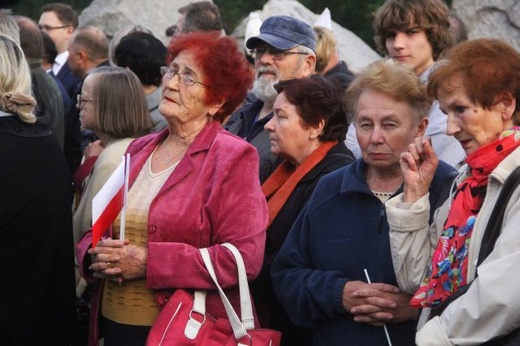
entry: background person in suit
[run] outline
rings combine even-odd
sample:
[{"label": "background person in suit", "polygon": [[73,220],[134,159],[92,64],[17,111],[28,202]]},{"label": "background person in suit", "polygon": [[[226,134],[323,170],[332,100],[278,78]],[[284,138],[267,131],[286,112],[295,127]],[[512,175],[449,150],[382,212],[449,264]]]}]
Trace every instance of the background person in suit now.
[{"label": "background person in suit", "polygon": [[53,62],[52,73],[58,77],[67,90],[71,98],[76,88],[81,79],[71,73],[67,60],[69,55],[68,48],[68,44],[73,32],[78,26],[78,18],[76,13],[71,6],[61,3],[51,3],[42,7],[38,25],[41,30],[49,34],[56,46],[58,54]]}]

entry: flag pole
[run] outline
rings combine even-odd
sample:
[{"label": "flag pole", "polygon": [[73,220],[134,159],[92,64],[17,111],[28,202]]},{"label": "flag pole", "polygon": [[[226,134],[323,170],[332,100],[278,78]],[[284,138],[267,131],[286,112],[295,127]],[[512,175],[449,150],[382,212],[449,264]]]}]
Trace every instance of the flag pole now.
[{"label": "flag pole", "polygon": [[[392,343],[389,334],[386,324],[383,324],[383,326],[386,338],[389,346],[392,346]],[[367,280],[368,284],[371,284],[371,280],[368,273],[367,269],[364,269],[365,276]]]},{"label": "flag pole", "polygon": [[121,158],[124,162],[124,182],[122,203],[122,207],[120,217],[120,234],[119,238],[122,242],[122,247],[125,239],[125,231],[126,209],[128,192],[129,178],[130,159],[130,155],[127,154]]}]

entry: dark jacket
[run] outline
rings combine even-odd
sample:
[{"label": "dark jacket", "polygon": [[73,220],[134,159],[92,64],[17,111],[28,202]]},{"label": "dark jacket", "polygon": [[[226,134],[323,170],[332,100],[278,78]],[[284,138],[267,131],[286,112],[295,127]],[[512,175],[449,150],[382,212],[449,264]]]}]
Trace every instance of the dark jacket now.
[{"label": "dark jacket", "polygon": [[56,137],[61,147],[63,147],[64,139],[64,126],[65,108],[62,96],[59,88],[53,77],[48,74],[41,66],[40,61],[34,61],[30,63],[32,75],[33,92],[39,105],[50,118],[50,125],[53,133]]},{"label": "dark jacket", "polygon": [[251,289],[257,308],[261,324],[282,331],[283,344],[287,345],[294,344],[302,345],[302,331],[294,327],[290,322],[284,310],[276,298],[272,286],[270,274],[272,264],[274,259],[284,242],[294,221],[307,203],[317,183],[324,175],[348,164],[354,160],[353,154],[346,147],[342,141],[336,145],[329,151],[324,159],[320,162],[307,174],[303,177],[289,197],[267,231],[266,245],[262,270],[259,276],[251,285]]},{"label": "dark jacket", "polygon": [[[73,98],[75,93],[76,88],[77,86],[82,80],[81,78],[74,75],[72,73],[69,65],[67,61],[65,63],[59,71],[56,77],[58,78],[67,91],[70,97]],[[72,100],[75,101],[75,99]]]},{"label": "dark jacket", "polygon": [[72,218],[71,213],[72,193],[69,174],[63,154],[56,139],[52,136],[48,126],[42,126],[39,121],[35,124],[25,124],[15,115],[0,118],[0,272],[2,276],[2,283],[0,287],[0,345],[66,345],[74,335],[76,322],[75,301],[74,260],[72,234]]},{"label": "dark jacket", "polygon": [[[391,256],[389,241],[389,228],[386,218],[384,205],[370,190],[364,177],[366,164],[359,158],[357,161],[326,176],[321,179],[305,208],[294,224],[283,246],[273,264],[272,275],[275,293],[282,303],[292,320],[298,326],[313,329],[313,345],[343,345],[347,339],[350,345],[376,346],[387,344],[383,328],[363,323],[354,322],[352,314],[346,312],[342,303],[342,294],[345,284],[351,280],[367,281],[363,269],[368,271],[372,282],[380,282],[397,286]],[[430,200],[433,205],[437,205],[437,199],[446,199],[447,189],[443,187],[451,183],[453,168],[441,161],[430,188]],[[403,346],[415,344],[416,320],[399,323],[387,323],[387,327],[393,344]]]},{"label": "dark jacket", "polygon": [[272,118],[272,113],[260,120],[256,121],[256,118],[263,106],[263,101],[257,99],[256,101],[243,107],[234,115],[230,118],[235,119],[229,127],[228,131],[244,139],[256,148],[258,152],[260,160],[259,175],[261,185],[269,177],[282,160],[281,158],[271,153],[271,148],[269,135],[269,131],[264,129],[265,124]]},{"label": "dark jacket", "polygon": [[349,69],[344,61],[341,61],[337,64],[330,70],[324,74],[324,77],[331,81],[338,83],[342,88],[346,90],[355,77],[353,73]]}]

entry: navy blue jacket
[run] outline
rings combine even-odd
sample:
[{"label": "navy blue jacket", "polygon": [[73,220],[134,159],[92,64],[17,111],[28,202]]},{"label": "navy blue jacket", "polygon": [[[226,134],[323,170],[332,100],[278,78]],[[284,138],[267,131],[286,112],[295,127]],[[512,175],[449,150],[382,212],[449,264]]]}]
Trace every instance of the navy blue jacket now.
[{"label": "navy blue jacket", "polygon": [[[76,96],[75,91],[78,85],[83,79],[72,74],[69,64],[66,61],[60,70],[57,75],[58,80],[60,81],[67,91],[68,95],[72,98]],[[76,100],[77,99],[73,99],[74,105]]]},{"label": "navy blue jacket", "polygon": [[321,161],[300,180],[266,232],[267,236],[262,269],[257,278],[250,283],[251,292],[257,308],[257,313],[262,327],[267,327],[282,331],[282,345],[295,345],[304,346],[306,337],[305,332],[299,328],[295,328],[290,322],[283,308],[277,300],[273,291],[270,274],[272,263],[286,238],[295,220],[308,201],[319,180],[327,174],[354,161],[354,155],[348,150],[343,142],[338,142]]},{"label": "navy blue jacket", "polygon": [[[383,345],[387,344],[383,328],[355,322],[352,314],[346,312],[342,303],[342,294],[345,284],[350,280],[366,281],[364,269],[367,269],[372,281],[385,283],[397,286],[391,256],[389,241],[389,228],[386,218],[384,205],[370,190],[364,177],[366,164],[359,158],[353,163],[323,177],[318,184],[306,206],[294,224],[272,267],[272,282],[277,296],[295,325],[313,329],[313,345]],[[446,199],[453,176],[454,168],[441,161],[430,189],[430,201],[434,206],[439,204],[438,199]],[[393,344],[402,346],[415,345],[416,320],[399,323],[388,323],[387,327]]]}]

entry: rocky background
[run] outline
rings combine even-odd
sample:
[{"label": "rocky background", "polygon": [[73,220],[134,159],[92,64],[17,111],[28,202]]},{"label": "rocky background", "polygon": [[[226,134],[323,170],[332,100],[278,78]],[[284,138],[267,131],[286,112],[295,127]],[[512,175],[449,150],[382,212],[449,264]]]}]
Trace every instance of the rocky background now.
[{"label": "rocky background", "polygon": [[[117,31],[128,26],[137,24],[150,28],[155,35],[166,43],[165,29],[177,21],[179,8],[193,1],[191,0],[94,0],[89,7],[83,10],[80,16],[80,25],[92,25],[102,28],[109,37],[113,36]],[[520,0],[453,0],[452,11],[461,17],[466,24],[470,38],[491,37],[503,39],[520,50]],[[337,38],[339,51],[341,58],[346,61],[352,71],[357,72],[366,65],[380,57],[374,50],[352,32],[332,21],[332,28]],[[257,12],[262,20],[272,15],[287,15],[297,17],[313,25],[321,13],[313,13],[297,1],[293,0],[270,0]],[[245,19],[233,32],[228,34],[234,37],[243,45],[245,25]],[[334,9],[330,8],[333,14]]]},{"label": "rocky background", "polygon": [[498,38],[507,42],[515,47],[516,49],[520,50],[520,1],[516,0],[453,0],[452,7],[452,11],[455,13],[465,22],[468,29],[468,35],[470,39],[486,37],[489,38]]}]

